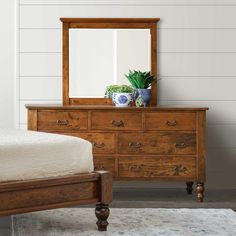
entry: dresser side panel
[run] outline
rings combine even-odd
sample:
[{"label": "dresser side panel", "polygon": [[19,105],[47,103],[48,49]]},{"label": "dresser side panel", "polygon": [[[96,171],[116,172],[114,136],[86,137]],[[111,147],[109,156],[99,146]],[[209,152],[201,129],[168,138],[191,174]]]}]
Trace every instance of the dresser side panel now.
[{"label": "dresser side panel", "polygon": [[28,109],[28,130],[32,130],[37,131],[38,129],[38,113],[37,109]]},{"label": "dresser side panel", "polygon": [[197,178],[198,182],[205,182],[206,178],[206,172],[205,174],[206,164],[205,141],[205,134],[206,116],[206,112],[204,111],[199,111],[197,114],[197,148],[198,152],[197,159]]}]

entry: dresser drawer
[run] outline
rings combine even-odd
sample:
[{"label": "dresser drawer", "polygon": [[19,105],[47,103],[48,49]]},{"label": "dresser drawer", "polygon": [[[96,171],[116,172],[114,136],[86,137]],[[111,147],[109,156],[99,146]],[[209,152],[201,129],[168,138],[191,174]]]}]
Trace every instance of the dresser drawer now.
[{"label": "dresser drawer", "polygon": [[69,133],[67,132],[63,134],[79,137],[83,139],[87,140],[91,142],[93,146],[93,153],[96,154],[104,154],[108,153],[112,154],[115,153],[115,134],[109,133]]},{"label": "dresser drawer", "polygon": [[38,114],[38,130],[86,130],[88,125],[88,117],[87,112],[69,111],[39,111]]},{"label": "dresser drawer", "polygon": [[196,157],[192,156],[183,157],[167,156],[157,157],[149,156],[151,157],[128,156],[129,157],[124,156],[119,158],[119,177],[128,178],[140,178],[170,177],[179,178],[183,177],[194,178],[196,177]]},{"label": "dresser drawer", "polygon": [[157,133],[127,133],[119,134],[118,138],[119,142],[118,151],[121,154],[135,154],[133,153],[140,154],[196,154],[196,134],[192,132],[159,132]]},{"label": "dresser drawer", "polygon": [[91,121],[91,129],[96,130],[141,130],[142,128],[142,114],[138,112],[133,113],[131,112],[92,112]]},{"label": "dresser drawer", "polygon": [[95,171],[100,170],[106,170],[111,172],[114,177],[115,175],[115,158],[113,157],[96,156],[95,156],[94,157],[94,169]]},{"label": "dresser drawer", "polygon": [[196,113],[190,113],[164,112],[150,112],[145,114],[145,124],[146,130],[192,130],[196,130]]}]

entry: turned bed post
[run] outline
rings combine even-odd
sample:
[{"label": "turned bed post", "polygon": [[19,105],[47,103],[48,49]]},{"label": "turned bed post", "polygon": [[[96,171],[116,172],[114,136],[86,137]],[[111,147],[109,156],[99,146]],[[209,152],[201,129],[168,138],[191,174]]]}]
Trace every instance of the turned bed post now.
[{"label": "turned bed post", "polygon": [[95,171],[100,174],[100,184],[99,188],[100,194],[100,201],[96,206],[95,210],[95,214],[98,220],[97,221],[98,230],[101,231],[106,231],[107,229],[108,224],[109,224],[107,220],[110,214],[109,205],[112,200],[112,176],[109,172],[105,171]]}]

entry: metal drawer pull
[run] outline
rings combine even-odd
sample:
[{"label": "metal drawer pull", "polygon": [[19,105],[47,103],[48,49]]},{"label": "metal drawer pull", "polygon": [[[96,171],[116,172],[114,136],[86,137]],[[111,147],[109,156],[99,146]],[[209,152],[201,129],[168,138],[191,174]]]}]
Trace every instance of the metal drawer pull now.
[{"label": "metal drawer pull", "polygon": [[142,143],[136,142],[130,142],[129,144],[129,148],[139,149],[140,148],[143,146]]},{"label": "metal drawer pull", "polygon": [[57,125],[60,126],[65,126],[69,125],[69,120],[57,120]]},{"label": "metal drawer pull", "polygon": [[185,143],[175,143],[175,147],[178,148],[183,148],[187,147],[187,144]]},{"label": "metal drawer pull", "polygon": [[99,166],[95,166],[94,170],[96,171],[97,170],[105,170],[105,167],[101,165],[97,165]]},{"label": "metal drawer pull", "polygon": [[171,126],[176,126],[177,125],[177,121],[175,120],[171,121],[170,123],[170,121],[166,121],[166,125]]},{"label": "metal drawer pull", "polygon": [[98,143],[94,142],[92,143],[94,147],[98,148],[102,148],[106,146],[105,145],[104,143]]},{"label": "metal drawer pull", "polygon": [[111,124],[114,126],[119,127],[124,127],[124,122],[121,120],[115,121],[117,120],[112,120]]},{"label": "metal drawer pull", "polygon": [[141,166],[135,165],[133,165],[129,167],[129,170],[134,172],[138,172],[142,171],[143,167]]}]

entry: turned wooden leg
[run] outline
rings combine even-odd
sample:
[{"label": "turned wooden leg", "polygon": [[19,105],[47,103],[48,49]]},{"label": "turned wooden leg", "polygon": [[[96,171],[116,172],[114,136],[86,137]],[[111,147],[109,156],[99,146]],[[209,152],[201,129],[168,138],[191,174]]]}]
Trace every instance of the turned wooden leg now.
[{"label": "turned wooden leg", "polygon": [[109,207],[108,209],[108,205],[100,203],[96,205],[95,214],[98,220],[96,224],[97,224],[99,232],[100,231],[106,231],[107,229],[108,224],[109,224],[107,220],[109,216],[110,212]]},{"label": "turned wooden leg", "polygon": [[200,182],[198,182],[197,185],[196,189],[197,193],[197,198],[199,202],[203,202],[204,194],[204,183]]},{"label": "turned wooden leg", "polygon": [[187,187],[186,190],[188,194],[192,194],[193,188],[193,183],[195,182],[186,182]]}]

